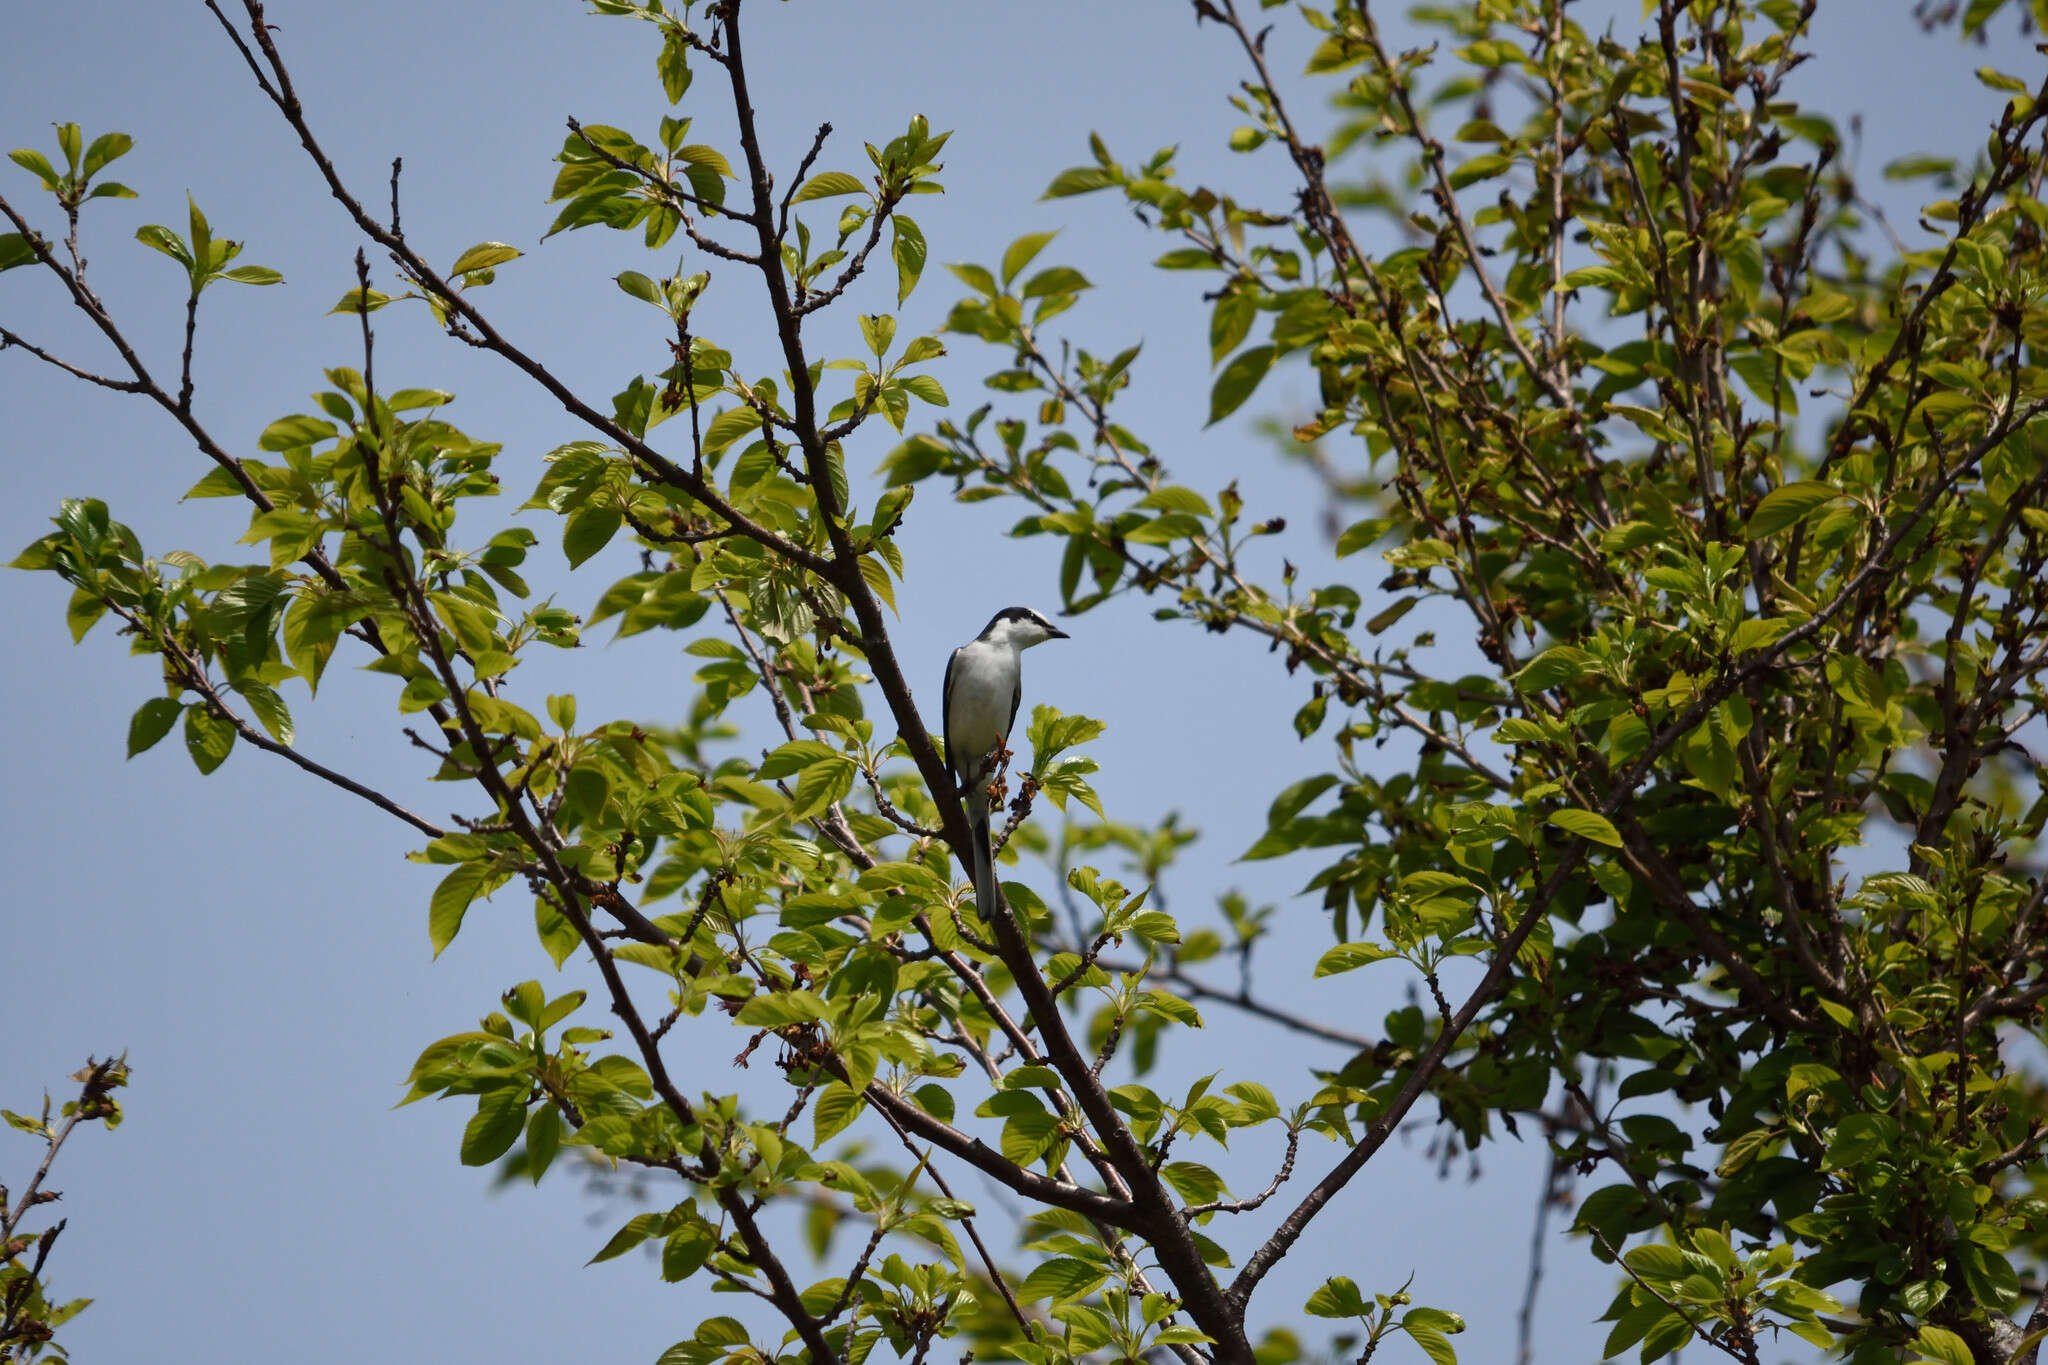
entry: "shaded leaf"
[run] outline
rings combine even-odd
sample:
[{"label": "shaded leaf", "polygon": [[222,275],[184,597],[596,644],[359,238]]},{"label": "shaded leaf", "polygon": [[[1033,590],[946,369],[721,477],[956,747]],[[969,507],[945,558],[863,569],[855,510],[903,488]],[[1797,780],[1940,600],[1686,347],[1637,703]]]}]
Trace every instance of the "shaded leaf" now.
[{"label": "shaded leaf", "polygon": [[1753,540],[1767,536],[1800,522],[1831,500],[1841,495],[1842,490],[1822,482],[1808,480],[1781,486],[1763,497],[1749,517],[1746,528],[1748,537]]},{"label": "shaded leaf", "polygon": [[1250,397],[1271,367],[1276,355],[1275,347],[1263,345],[1240,352],[1220,373],[1212,389],[1208,423],[1213,424],[1231,414]]},{"label": "shaded leaf", "polygon": [[492,1090],[480,1096],[477,1112],[466,1126],[460,1150],[461,1163],[470,1166],[488,1165],[504,1154],[519,1136],[525,1124],[524,1085]]},{"label": "shaded leaf", "polygon": [[127,757],[131,758],[152,747],[168,734],[184,708],[180,703],[169,698],[157,697],[143,703],[131,718],[127,741]]},{"label": "shaded leaf", "polygon": [[233,748],[236,733],[230,721],[214,715],[206,706],[195,705],[185,711],[184,735],[188,752],[202,774],[210,774],[224,762]]}]

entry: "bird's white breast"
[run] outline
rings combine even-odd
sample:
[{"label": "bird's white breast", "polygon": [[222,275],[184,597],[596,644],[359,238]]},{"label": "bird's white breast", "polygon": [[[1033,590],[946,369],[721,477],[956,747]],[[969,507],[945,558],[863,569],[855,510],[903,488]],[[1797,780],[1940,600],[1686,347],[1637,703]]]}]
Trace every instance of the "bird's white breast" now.
[{"label": "bird's white breast", "polygon": [[967,772],[971,765],[977,768],[1009,726],[1021,668],[1015,650],[971,644],[954,653],[946,726],[950,740],[961,752],[948,757],[958,771]]}]

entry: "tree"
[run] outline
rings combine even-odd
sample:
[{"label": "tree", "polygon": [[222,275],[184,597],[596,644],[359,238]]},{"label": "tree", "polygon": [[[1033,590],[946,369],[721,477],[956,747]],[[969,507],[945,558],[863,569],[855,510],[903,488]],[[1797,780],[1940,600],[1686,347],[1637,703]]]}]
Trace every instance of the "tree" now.
[{"label": "tree", "polygon": [[[1341,121],[1316,143],[1269,65],[1263,20],[1224,0],[1193,5],[1247,64],[1237,149],[1286,159],[1297,193],[1286,212],[1176,181],[1172,151],[1129,163],[1102,138],[1048,196],[1119,192],[1214,300],[1212,421],[1240,409],[1283,359],[1314,366],[1323,404],[1281,443],[1326,476],[1343,556],[1377,549],[1390,576],[1310,588],[1255,548],[1284,531],[1247,487],[1195,490],[1115,414],[1138,351],[1064,341],[1050,326],[1089,286],[1029,234],[992,267],[963,265],[947,329],[1004,355],[987,404],[956,421],[928,365],[947,343],[862,314],[866,358],[820,354],[806,320],[859,298],[898,308],[923,278],[930,246],[905,206],[937,189],[944,136],[917,119],[851,174],[827,157],[828,125],[785,179],[760,143],[741,5],[592,4],[651,24],[668,101],[729,103],[737,146],[694,144],[683,116],[642,133],[572,122],[559,157],[554,232],[608,226],[684,264],[617,280],[673,330],[672,364],[604,401],[573,391],[478,301],[518,248],[487,240],[440,267],[406,239],[394,164],[388,214],[344,182],[303,105],[260,3],[221,25],[396,285],[356,258],[360,362],[241,457],[211,435],[193,401],[190,357],[204,291],[274,282],[200,213],[137,234],[190,277],[178,376],[152,368],[87,281],[77,229],[128,139],[59,127],[59,155],[13,154],[58,199],[61,238],[4,198],[0,266],[54,275],[124,367],[104,375],[0,326],[0,343],[160,409],[213,464],[193,494],[246,499],[267,564],[149,554],[100,501],[71,501],[16,564],[63,578],[75,636],[110,617],[166,681],[129,723],[131,752],[179,731],[203,773],[246,744],[387,811],[445,872],[428,911],[437,952],[478,899],[520,882],[544,953],[589,978],[619,1032],[592,1026],[586,991],[522,983],[476,1029],[425,1048],[410,1093],[474,1101],[460,1156],[539,1179],[567,1148],[680,1181],[609,1240],[599,1260],[658,1241],[662,1271],[764,1301],[775,1328],[711,1316],[665,1360],[925,1358],[946,1337],[1003,1357],[1290,1361],[1313,1347],[1255,1292],[1423,1101],[1465,1149],[1535,1126],[1560,1169],[1607,1176],[1575,1209],[1588,1252],[1618,1265],[1608,1350],[1657,1359],[1693,1342],[1752,1363],[1790,1335],[1855,1360],[2032,1361],[2047,1320],[2019,1271],[2044,1253],[2038,1164],[2048,1113],[2015,1045],[2040,1025],[2044,995],[2040,670],[2048,664],[2041,202],[2045,86],[1984,68],[2007,102],[1981,153],[1892,166],[1933,183],[1936,249],[1884,251],[1829,119],[1787,96],[1817,0],[1656,0],[1633,46],[1588,30],[1557,0],[1482,0],[1425,11],[1452,50],[1393,51],[1366,3],[1301,14],[1321,36],[1306,75],[1335,93]],[[1218,1011],[1250,1010],[1342,1038],[1344,1031],[1203,975],[1202,962],[1257,952],[1266,920],[1227,899],[1219,932],[1152,901],[1185,835],[1110,820],[1089,783],[1098,720],[1035,708],[998,841],[1051,867],[977,906],[960,880],[968,828],[890,632],[900,529],[917,490],[1021,503],[1020,534],[1055,538],[1065,610],[1143,594],[1162,620],[1262,638],[1302,684],[1301,735],[1332,734],[1321,768],[1275,796],[1249,859],[1312,848],[1335,939],[1316,972],[1410,972],[1418,990],[1343,1066],[1155,1091],[1155,1059]],[[379,382],[376,313],[397,303],[546,391],[589,430],[553,453],[527,508],[557,514],[571,565],[628,536],[645,558],[582,618],[527,591],[527,528],[477,530],[467,500],[499,491],[498,448],[445,420],[446,393]],[[294,747],[290,703],[347,650],[393,678],[402,734],[475,804],[445,825]],[[690,633],[700,688],[682,722],[584,721],[567,693],[532,707],[514,669],[604,622]],[[1335,1273],[1301,1306],[1366,1357],[1397,1334],[1444,1362],[1464,1312]],[[670,1041],[727,1027],[787,1082],[768,1106],[679,1085]],[[735,357],[692,327],[697,299],[720,278],[765,299],[779,354]],[[1282,1138],[1271,1181],[1233,1190],[1203,1157],[1244,1129]],[[1020,1249],[1004,1248],[957,1186],[970,1170],[1028,1202]],[[729,709],[759,689],[777,727],[764,757],[719,757]],[[811,1284],[796,1257],[843,1223],[861,1235]],[[899,1163],[831,1156],[852,1130],[901,1148]],[[877,481],[848,470],[878,439],[890,446]],[[1370,146],[1357,180],[1330,167]]]},{"label": "tree", "polygon": [[47,1092],[37,1118],[0,1109],[8,1126],[43,1141],[41,1160],[18,1197],[11,1199],[7,1187],[0,1185],[0,1362],[69,1358],[54,1338],[56,1331],[93,1302],[84,1298],[52,1303],[44,1277],[45,1266],[69,1220],[64,1218],[39,1229],[29,1227],[30,1211],[62,1198],[61,1193],[44,1185],[60,1151],[80,1123],[100,1121],[110,1130],[119,1126],[123,1112],[111,1092],[127,1084],[128,1070],[124,1059],[88,1060],[71,1078],[82,1086],[78,1098],[64,1103],[53,1120]]}]

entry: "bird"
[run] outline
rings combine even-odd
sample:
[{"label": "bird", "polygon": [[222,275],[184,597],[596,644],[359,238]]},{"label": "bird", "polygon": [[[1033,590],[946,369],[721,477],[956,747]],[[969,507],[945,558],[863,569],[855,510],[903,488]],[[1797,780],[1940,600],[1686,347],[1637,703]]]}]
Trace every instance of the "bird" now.
[{"label": "bird", "polygon": [[1028,607],[1010,607],[998,612],[975,639],[951,653],[944,676],[942,702],[946,758],[971,826],[974,890],[982,917],[993,916],[995,903],[989,821],[990,787],[999,754],[1004,750],[1021,701],[1021,652],[1046,640],[1071,638],[1039,612]]}]

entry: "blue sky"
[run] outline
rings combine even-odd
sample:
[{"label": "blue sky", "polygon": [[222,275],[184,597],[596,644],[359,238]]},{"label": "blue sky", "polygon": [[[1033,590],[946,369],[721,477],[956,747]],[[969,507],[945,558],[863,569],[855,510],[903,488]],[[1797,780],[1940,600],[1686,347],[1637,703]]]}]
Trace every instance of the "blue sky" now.
[{"label": "blue sky", "polygon": [[[499,1192],[454,1158],[464,1115],[451,1105],[389,1109],[420,1046],[471,1024],[508,984],[546,972],[518,896],[476,909],[458,943],[430,962],[424,912],[433,872],[404,862],[408,834],[374,811],[246,748],[202,781],[173,740],[132,763],[121,760],[127,716],[157,685],[105,629],[71,648],[54,579],[0,575],[0,629],[14,644],[0,683],[13,734],[3,801],[19,859],[4,919],[12,1044],[0,1056],[0,1103],[21,1110],[92,1052],[128,1049],[136,1074],[123,1129],[82,1133],[58,1170],[71,1226],[52,1264],[57,1291],[101,1300],[67,1334],[80,1360],[355,1361],[367,1349],[455,1363],[559,1355],[588,1338],[605,1358],[646,1361],[729,1301],[665,1285],[638,1259],[581,1268],[624,1213],[565,1179]],[[1235,49],[1176,0],[756,4],[749,43],[766,147],[787,176],[822,119],[839,128],[819,167],[854,169],[916,112],[951,130],[943,197],[916,202],[934,264],[904,312],[903,330],[935,326],[958,292],[938,262],[993,259],[1019,233],[1062,228],[1043,259],[1079,266],[1099,287],[1066,320],[1076,340],[1102,352],[1145,341],[1125,420],[1197,489],[1242,478],[1254,515],[1287,514],[1294,527],[1270,552],[1330,573],[1309,481],[1272,461],[1254,417],[1297,413],[1312,391],[1298,374],[1273,378],[1239,420],[1205,432],[1207,314],[1188,278],[1146,268],[1162,247],[1107,198],[1041,204],[1038,193],[1098,128],[1127,159],[1179,142],[1184,175],[1278,201],[1287,185],[1278,160],[1228,154]],[[665,362],[653,314],[612,287],[615,272],[672,265],[608,234],[539,239],[564,116],[650,129],[663,108],[644,26],[587,17],[569,0],[487,6],[372,0],[341,7],[275,0],[269,12],[315,124],[347,176],[378,203],[391,156],[405,157],[407,233],[441,260],[493,237],[528,249],[485,296],[496,318],[584,392],[604,396]],[[238,450],[355,356],[354,321],[323,316],[351,281],[348,225],[199,3],[113,0],[92,6],[15,6],[0,67],[0,145],[50,146],[52,120],[138,138],[117,174],[143,197],[94,205],[84,244],[97,285],[156,364],[174,367],[180,297],[176,268],[131,240],[140,223],[182,224],[186,191],[284,287],[209,291],[201,324],[198,411]],[[1190,919],[1231,886],[1281,908],[1258,983],[1339,1025],[1372,1034],[1404,985],[1395,975],[1302,983],[1329,929],[1298,887],[1308,863],[1237,864],[1274,791],[1325,766],[1326,747],[1298,742],[1288,722],[1302,687],[1251,641],[1152,625],[1138,603],[1089,615],[1028,661],[1028,696],[1108,720],[1100,788],[1116,815],[1146,821],[1174,808],[1204,834],[1166,890]],[[1262,1317],[1286,1319],[1323,1275],[1343,1273],[1464,1313],[1467,1360],[1509,1359],[1543,1153],[1509,1142],[1485,1154],[1483,1179],[1436,1178],[1424,1127],[1377,1158],[1261,1293]],[[152,407],[80,387],[18,355],[0,355],[6,474],[0,550],[33,540],[61,496],[105,496],[150,546],[233,560],[244,513],[228,503],[176,501],[206,465]],[[1998,104],[1969,74],[1986,53],[1913,28],[1905,0],[1834,0],[1798,93],[1831,113],[1865,115],[1864,175],[1903,150],[1971,148]],[[947,651],[1015,597],[1053,605],[1051,548],[1002,537],[1014,508],[945,508],[930,489],[912,515],[899,642],[929,707]],[[450,420],[506,447],[500,471],[520,494],[575,424],[515,377],[394,310],[380,315],[379,374],[457,392]],[[449,805],[402,742],[383,680],[337,668],[315,706],[297,706],[301,747],[441,816]],[[658,718],[681,709],[693,666],[672,636],[605,645],[540,666],[529,690],[578,690],[584,715]],[[1341,1054],[1210,1011],[1211,1027],[1167,1073],[1257,1076],[1290,1101]],[[1560,1238],[1543,1287],[1537,1360],[1593,1358],[1611,1279]],[[45,283],[20,270],[0,280],[0,321],[91,365],[107,357]],[[752,281],[733,273],[706,296],[707,334],[773,370]],[[1003,358],[961,341],[942,374],[960,412]],[[733,1039],[708,1025],[693,1086],[730,1090]],[[552,518],[530,514],[541,582],[564,582]],[[822,345],[856,352],[852,314],[885,306],[879,289],[817,330]],[[730,146],[712,81],[692,98],[703,140]],[[0,1180],[29,1168],[34,1144],[0,1136]],[[0,165],[0,191],[40,210],[31,179]],[[1256,1189],[1272,1154],[1255,1146],[1229,1168]],[[609,578],[584,572],[563,593],[583,610]],[[1279,69],[1299,69],[1299,42],[1281,33]],[[870,469],[888,447],[878,435],[851,463]],[[1311,1140],[1306,1173],[1336,1157]]]}]

